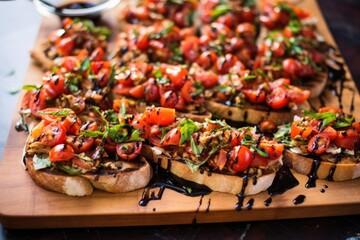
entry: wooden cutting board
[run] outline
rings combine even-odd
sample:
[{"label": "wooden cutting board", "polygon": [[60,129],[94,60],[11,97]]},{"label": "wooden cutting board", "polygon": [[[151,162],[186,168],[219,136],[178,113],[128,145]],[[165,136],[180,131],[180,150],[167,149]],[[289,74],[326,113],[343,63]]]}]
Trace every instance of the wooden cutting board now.
[{"label": "wooden cutting board", "polygon": [[[138,204],[142,196],[143,189],[125,194],[113,194],[97,191],[91,196],[81,198],[62,195],[44,190],[33,183],[21,163],[24,143],[27,136],[26,133],[19,133],[14,130],[14,126],[19,117],[15,112],[2,161],[0,163],[0,221],[4,227],[11,228],[95,227],[108,226],[163,225],[220,222],[265,220],[360,214],[360,179],[344,182],[329,182],[317,180],[315,188],[308,189],[304,187],[308,177],[294,173],[300,183],[298,186],[280,195],[273,196],[271,205],[267,207],[264,202],[269,196],[266,192],[245,198],[245,204],[253,197],[254,203],[252,210],[235,211],[235,205],[238,201],[236,196],[216,192],[200,197],[188,197],[167,189],[160,201],[151,201],[145,208]],[[342,103],[345,111],[353,111],[359,120],[360,98],[353,81],[344,81]],[[335,44],[316,2],[311,0],[301,2],[302,6],[311,11],[311,14],[317,18],[319,30],[330,44]],[[316,109],[323,101],[329,106],[338,106],[339,100],[334,94],[334,89],[341,89],[339,81],[325,91],[320,100],[312,100],[312,104]],[[37,41],[37,46],[47,36],[48,32],[60,25],[59,21],[55,18],[48,18],[43,20]],[[31,63],[25,78],[25,83],[33,83],[37,80],[41,81],[42,71]],[[104,20],[116,29],[116,15],[119,9],[115,9],[105,15]],[[302,204],[296,205],[292,201],[301,194],[307,197]],[[347,70],[347,78],[352,78]],[[350,105],[356,106],[353,110]]]}]

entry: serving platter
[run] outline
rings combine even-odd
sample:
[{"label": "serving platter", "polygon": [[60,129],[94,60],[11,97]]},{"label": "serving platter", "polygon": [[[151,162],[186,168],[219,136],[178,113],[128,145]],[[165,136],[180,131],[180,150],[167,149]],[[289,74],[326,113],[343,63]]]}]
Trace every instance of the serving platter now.
[{"label": "serving platter", "polygon": [[[118,226],[157,225],[203,223],[218,222],[247,221],[344,215],[360,214],[360,179],[343,182],[330,182],[318,180],[315,188],[305,188],[308,177],[293,173],[299,182],[298,186],[279,195],[273,196],[271,204],[267,207],[264,202],[270,198],[267,192],[245,198],[244,207],[252,198],[254,202],[250,211],[245,207],[240,211],[235,211],[235,206],[238,200],[236,196],[214,192],[209,195],[194,197],[189,197],[168,189],[164,191],[161,200],[149,202],[148,206],[139,206],[143,193],[143,189],[123,194],[114,194],[96,191],[89,197],[77,198],[47,191],[37,186],[31,179],[22,165],[23,147],[28,134],[21,132],[16,132],[14,126],[20,116],[15,112],[3,157],[0,163],[0,221],[3,226],[9,228],[34,228],[87,227]],[[346,112],[351,112],[360,120],[360,112],[357,108],[360,104],[359,94],[345,65],[347,81],[332,81],[320,98],[311,101],[311,105],[315,109],[324,104],[328,106],[337,106],[341,103]],[[335,47],[335,43],[315,0],[296,1],[317,18],[317,26],[327,42]],[[56,18],[47,18],[42,21],[36,43],[37,45],[45,38],[49,32],[59,26],[61,22]],[[31,62],[25,77],[25,85],[41,79],[42,71]],[[120,6],[105,14],[103,19],[116,33],[117,29],[116,24]],[[305,196],[304,202],[300,204],[294,204],[294,200],[301,195]],[[160,189],[152,189],[156,194]]]}]

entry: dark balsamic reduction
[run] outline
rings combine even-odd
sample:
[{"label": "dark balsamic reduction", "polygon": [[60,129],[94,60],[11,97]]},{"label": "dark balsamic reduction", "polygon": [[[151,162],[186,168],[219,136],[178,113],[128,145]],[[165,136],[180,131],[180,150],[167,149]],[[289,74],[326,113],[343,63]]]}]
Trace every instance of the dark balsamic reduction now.
[{"label": "dark balsamic reduction", "polygon": [[21,117],[16,123],[15,126],[15,130],[19,132],[23,131],[28,132],[28,128],[26,124]]},{"label": "dark balsamic reduction", "polygon": [[[163,193],[166,189],[170,189],[185,195],[193,197],[206,195],[211,193],[211,189],[204,185],[202,185],[182,179],[176,176],[170,172],[171,165],[171,161],[168,159],[168,169],[163,169],[156,164],[152,163],[152,166],[154,170],[154,175],[149,185],[145,188],[141,199],[139,202],[139,206],[147,206],[148,203],[153,200],[161,200]],[[150,195],[150,190],[154,188],[160,188],[160,189],[156,196],[155,194]],[[191,191],[189,190],[191,187]]]},{"label": "dark balsamic reduction", "polygon": [[205,212],[208,213],[210,211],[211,199],[210,197],[208,200],[208,201],[207,205],[206,210]]},{"label": "dark balsamic reduction", "polygon": [[276,173],[274,180],[271,186],[269,187],[268,192],[270,196],[281,194],[288,190],[293,188],[299,184],[299,182],[293,175],[290,170],[287,166],[283,165]]},{"label": "dark balsamic reduction", "polygon": [[253,206],[254,202],[254,198],[252,198],[247,202],[246,207],[247,210],[251,210]]},{"label": "dark balsamic reduction", "polygon": [[270,196],[269,198],[264,201],[264,205],[267,207],[269,207],[271,205],[272,201],[272,197]]},{"label": "dark balsamic reduction", "polygon": [[321,188],[320,191],[321,193],[325,193],[325,189]]},{"label": "dark balsamic reduction", "polygon": [[245,190],[248,184],[249,172],[248,174],[249,170],[249,168],[246,172],[245,176],[243,178],[243,183],[242,188],[239,194],[237,194],[238,200],[238,201],[235,206],[235,210],[238,211],[240,211],[242,209],[244,200],[246,196],[245,194]]},{"label": "dark balsamic reduction", "polygon": [[312,165],[310,172],[308,175],[309,178],[308,179],[307,183],[305,185],[306,188],[312,188],[316,187],[317,173],[317,171],[321,163],[321,160],[318,160],[314,159]]},{"label": "dark balsamic reduction", "polygon": [[294,204],[297,205],[301,204],[305,201],[306,197],[307,196],[300,194],[302,195],[298,195],[293,201]]},{"label": "dark balsamic reduction", "polygon": [[196,210],[193,218],[192,223],[194,226],[197,222],[197,215],[199,212],[199,210],[202,204],[202,200],[204,196],[202,195],[200,198],[198,206]]}]

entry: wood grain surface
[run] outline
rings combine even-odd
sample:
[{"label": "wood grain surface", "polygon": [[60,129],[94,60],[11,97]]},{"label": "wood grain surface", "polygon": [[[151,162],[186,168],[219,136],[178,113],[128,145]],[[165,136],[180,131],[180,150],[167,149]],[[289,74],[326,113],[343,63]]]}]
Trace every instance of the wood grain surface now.
[{"label": "wood grain surface", "polygon": [[[36,185],[30,178],[22,166],[21,162],[26,133],[19,133],[14,130],[14,126],[19,117],[15,114],[2,161],[0,163],[0,221],[6,228],[85,227],[153,225],[190,224],[196,219],[196,223],[246,221],[330,216],[360,214],[360,179],[344,182],[327,182],[318,180],[315,188],[308,189],[304,187],[308,178],[295,173],[295,177],[299,180],[300,184],[296,187],[280,195],[273,196],[273,201],[269,207],[264,206],[264,201],[269,197],[266,192],[253,196],[248,197],[244,200],[245,205],[250,198],[254,198],[253,210],[235,211],[237,197],[229,194],[214,193],[201,197],[188,197],[166,189],[161,201],[151,201],[146,207],[138,206],[143,190],[136,191],[124,194],[112,194],[99,191],[95,191],[92,196],[79,198],[46,191]],[[344,90],[342,102],[345,110],[349,112],[353,95],[355,103],[354,115],[360,120],[359,102],[359,95],[352,79],[344,83]],[[335,44],[315,1],[309,0],[301,3],[305,8],[310,10],[313,16],[317,16],[319,29],[329,43]],[[37,42],[38,44],[46,37],[47,33],[58,26],[59,22],[54,18],[42,22]],[[40,81],[42,73],[36,66],[31,63],[26,76],[25,83],[32,83],[36,80]],[[330,88],[322,95],[322,99],[327,105],[338,106],[338,100]],[[104,21],[115,27],[117,9],[105,15]],[[295,206],[293,201],[300,193],[306,196],[304,203]],[[315,108],[322,102],[316,100],[312,103]],[[326,192],[321,192],[322,187]],[[324,188],[325,184],[329,188]]]}]

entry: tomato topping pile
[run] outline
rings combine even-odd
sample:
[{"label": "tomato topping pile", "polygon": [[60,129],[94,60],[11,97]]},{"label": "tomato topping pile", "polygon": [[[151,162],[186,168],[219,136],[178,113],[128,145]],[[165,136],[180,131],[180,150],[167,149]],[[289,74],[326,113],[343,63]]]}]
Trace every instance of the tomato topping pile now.
[{"label": "tomato topping pile", "polygon": [[325,107],[319,109],[318,113],[308,112],[304,112],[305,116],[291,123],[289,136],[295,146],[298,146],[297,141],[301,146],[301,142],[307,142],[307,152],[312,154],[319,155],[325,153],[331,153],[334,151],[338,153],[345,151],[343,150],[356,151],[360,150],[360,135],[359,122],[355,121],[354,117],[344,114],[342,110],[336,107]]}]

